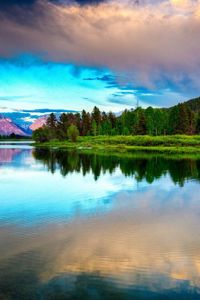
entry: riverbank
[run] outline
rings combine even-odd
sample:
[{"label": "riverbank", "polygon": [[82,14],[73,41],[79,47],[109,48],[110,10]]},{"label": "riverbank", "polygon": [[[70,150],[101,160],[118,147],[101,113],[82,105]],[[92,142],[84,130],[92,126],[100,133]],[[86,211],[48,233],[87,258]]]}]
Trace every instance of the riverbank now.
[{"label": "riverbank", "polygon": [[107,152],[114,152],[112,151],[124,152],[143,151],[147,152],[170,153],[200,153],[200,136],[194,136],[176,135],[174,136],[107,136],[85,137],[79,137],[76,143],[68,141],[58,141],[54,140],[49,142],[43,143],[35,143],[34,146],[39,147],[47,147],[54,148],[82,150],[93,150]]}]

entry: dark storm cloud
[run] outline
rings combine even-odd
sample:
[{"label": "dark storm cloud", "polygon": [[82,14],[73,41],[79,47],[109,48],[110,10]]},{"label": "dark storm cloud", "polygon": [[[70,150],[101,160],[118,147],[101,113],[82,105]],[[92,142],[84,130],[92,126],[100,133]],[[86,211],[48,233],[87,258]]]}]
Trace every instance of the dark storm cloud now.
[{"label": "dark storm cloud", "polygon": [[[38,1],[36,0],[0,0],[0,8],[10,8],[13,6],[27,6],[32,5]],[[108,0],[48,0],[48,2],[51,2],[57,4],[72,4],[77,3],[81,5],[95,5],[99,4],[103,2],[105,2]]]},{"label": "dark storm cloud", "polygon": [[37,1],[35,0],[1,0],[0,2],[0,6],[3,7],[15,5],[30,5],[34,3],[35,2]]},{"label": "dark storm cloud", "polygon": [[[6,4],[11,12],[9,16],[4,11],[0,10],[0,56],[5,58],[15,56],[25,52],[40,56],[43,60],[95,67],[107,69],[116,74],[126,74],[128,79],[125,84],[120,82],[122,86],[130,82],[136,87],[140,85],[153,89],[169,87],[173,85],[174,89],[184,90],[186,86],[185,82],[186,74],[190,84],[189,89],[197,91],[200,87],[199,79],[200,53],[199,49],[200,39],[200,1],[186,0],[166,0],[162,1],[144,0],[135,5],[135,1],[127,0],[92,1],[87,0],[71,1],[65,0],[55,1],[39,0],[35,1],[31,0],[18,1],[14,0],[0,1],[1,7]],[[108,87],[114,87],[115,83],[110,78],[100,79],[108,83]],[[22,8],[31,5],[31,9]],[[98,6],[85,4],[100,4]]]}]

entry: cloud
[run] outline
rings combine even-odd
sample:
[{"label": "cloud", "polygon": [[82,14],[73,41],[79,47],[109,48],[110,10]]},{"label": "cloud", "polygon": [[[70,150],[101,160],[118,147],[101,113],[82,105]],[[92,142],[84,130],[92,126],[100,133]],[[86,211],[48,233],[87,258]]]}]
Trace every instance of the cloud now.
[{"label": "cloud", "polygon": [[[107,83],[106,89],[107,88],[112,88],[119,87],[119,85],[116,78],[115,77],[115,76],[109,74],[105,74],[101,76],[91,77],[84,78],[84,80],[89,81],[99,81]],[[121,89],[121,86],[120,87]]]},{"label": "cloud", "polygon": [[[198,92],[200,88],[199,78],[200,74],[200,53],[199,49],[200,41],[200,1],[185,0],[143,1],[128,1],[98,1],[100,5],[78,5],[73,1],[50,2],[43,0],[35,1],[31,11],[22,7],[13,8],[12,15],[4,11],[0,13],[0,56],[5,57],[11,57],[23,52],[37,54],[43,59],[48,61],[73,63],[77,65],[108,68],[114,72],[118,81],[122,85],[127,81],[137,86],[147,87],[151,89],[162,89],[170,86],[177,91],[185,92],[191,90]],[[90,3],[95,1],[86,1]]]},{"label": "cloud", "polygon": [[0,6],[3,7],[7,6],[18,5],[18,6],[21,5],[29,5],[34,3],[36,1],[34,0],[5,0],[7,1],[1,0],[0,2]]},{"label": "cloud", "polygon": [[49,113],[53,113],[51,112],[58,113],[62,113],[77,112],[76,110],[72,110],[60,109],[56,109],[42,108],[44,109],[40,109],[26,110],[22,110],[22,112],[35,113],[43,113],[41,114],[46,113],[44,114]]},{"label": "cloud", "polygon": [[72,2],[76,3],[75,2],[81,5],[95,5],[100,4],[104,2],[106,2],[106,0],[75,0],[73,1],[61,1],[64,3],[68,3],[66,2],[71,3],[69,2],[74,3]]},{"label": "cloud", "polygon": [[[103,2],[106,2],[106,0],[50,0],[48,1],[57,4],[73,4],[77,3],[80,5],[97,5]],[[13,6],[25,6],[27,7],[36,3],[38,1],[36,0],[5,0],[7,1],[2,0],[1,2],[0,0],[0,7],[4,7],[2,8]]]},{"label": "cloud", "polygon": [[137,98],[133,91],[129,91],[125,92],[124,91],[120,92],[117,92],[112,95],[108,100],[110,103],[119,104],[120,104],[132,107],[136,107],[138,99]]}]

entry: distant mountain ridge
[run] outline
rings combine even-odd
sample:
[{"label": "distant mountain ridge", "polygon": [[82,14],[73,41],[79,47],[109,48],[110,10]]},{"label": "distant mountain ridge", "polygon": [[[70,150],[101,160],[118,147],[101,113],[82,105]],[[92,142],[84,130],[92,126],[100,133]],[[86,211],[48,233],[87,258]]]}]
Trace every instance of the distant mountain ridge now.
[{"label": "distant mountain ridge", "polygon": [[39,128],[40,128],[45,125],[46,122],[49,115],[45,115],[43,116],[42,116],[35,120],[29,127],[29,130],[30,128],[32,132],[33,131]]},{"label": "distant mountain ridge", "polygon": [[54,113],[59,117],[61,113],[75,113],[79,112],[74,110],[58,109],[50,109],[45,108],[43,109],[25,110],[21,110],[21,111],[17,110],[5,111],[5,112],[0,110],[1,119],[6,119],[10,121],[16,126],[15,129],[13,126],[9,133],[5,130],[3,124],[4,123],[0,124],[0,135],[6,136],[10,135],[10,133],[12,130],[12,133],[18,135],[18,131],[19,132],[16,128],[17,127],[17,128],[21,130],[21,134],[19,134],[25,136],[30,136],[34,130],[35,130],[41,127],[45,124],[46,120],[50,113]]},{"label": "distant mountain ridge", "polygon": [[20,136],[27,136],[29,135],[18,126],[14,123],[13,122],[10,118],[8,118],[4,117],[1,113],[0,118],[0,136],[10,136],[8,135],[14,134]]}]

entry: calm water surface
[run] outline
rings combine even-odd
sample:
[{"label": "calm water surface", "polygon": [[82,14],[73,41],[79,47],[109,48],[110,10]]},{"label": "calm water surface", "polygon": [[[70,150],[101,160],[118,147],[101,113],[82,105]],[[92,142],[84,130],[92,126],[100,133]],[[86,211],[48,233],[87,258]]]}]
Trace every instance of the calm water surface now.
[{"label": "calm water surface", "polygon": [[55,150],[33,149],[30,144],[0,145],[0,300],[15,300],[118,299],[200,299],[200,160],[186,158],[180,159],[149,156],[144,154],[120,156],[111,156],[88,154]]}]

